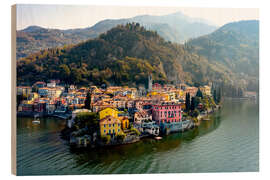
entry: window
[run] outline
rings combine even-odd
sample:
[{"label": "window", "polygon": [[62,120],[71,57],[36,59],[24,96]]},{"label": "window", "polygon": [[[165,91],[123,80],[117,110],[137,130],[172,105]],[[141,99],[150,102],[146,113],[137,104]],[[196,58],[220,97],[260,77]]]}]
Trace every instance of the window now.
[{"label": "window", "polygon": [[120,129],[118,129],[118,132],[120,132]]},{"label": "window", "polygon": [[106,128],[106,124],[104,124],[104,128]]},{"label": "window", "polygon": [[111,130],[109,130],[109,134],[111,134]]},{"label": "window", "polygon": [[111,124],[109,124],[109,127],[111,127]]},{"label": "window", "polygon": [[114,123],[113,126],[114,128]]},{"label": "window", "polygon": [[106,130],[104,130],[104,133],[106,133]]}]

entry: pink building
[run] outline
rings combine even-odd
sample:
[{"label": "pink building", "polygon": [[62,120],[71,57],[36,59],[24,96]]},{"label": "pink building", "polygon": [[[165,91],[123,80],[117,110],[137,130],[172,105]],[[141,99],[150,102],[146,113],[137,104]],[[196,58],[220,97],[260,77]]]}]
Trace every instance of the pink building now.
[{"label": "pink building", "polygon": [[156,104],[152,105],[152,114],[153,120],[155,120],[157,124],[164,123],[181,122],[182,120],[181,104],[171,103],[173,102],[166,103],[168,102],[162,102],[164,103]]}]

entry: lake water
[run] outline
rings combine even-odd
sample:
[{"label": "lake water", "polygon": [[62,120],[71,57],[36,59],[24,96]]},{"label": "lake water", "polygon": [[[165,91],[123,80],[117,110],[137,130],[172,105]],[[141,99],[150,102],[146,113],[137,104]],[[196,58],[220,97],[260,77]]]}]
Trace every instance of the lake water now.
[{"label": "lake water", "polygon": [[32,118],[18,118],[17,123],[17,175],[42,175],[65,174],[107,174],[154,173],[185,173],[208,172],[234,172],[259,171],[259,106],[257,102],[249,100],[226,100],[222,109],[214,114],[209,121],[202,121],[199,127],[187,132],[174,134],[165,137],[161,140],[145,139],[137,143],[132,144],[85,151],[71,151],[66,141],[59,137],[60,131],[65,125],[65,121],[58,119],[51,118],[41,119],[40,125],[32,125]]}]

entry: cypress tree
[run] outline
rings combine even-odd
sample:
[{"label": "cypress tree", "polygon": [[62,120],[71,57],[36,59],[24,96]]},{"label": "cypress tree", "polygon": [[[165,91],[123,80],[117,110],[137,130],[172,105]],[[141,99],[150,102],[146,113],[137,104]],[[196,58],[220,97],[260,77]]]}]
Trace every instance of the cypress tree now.
[{"label": "cypress tree", "polygon": [[217,94],[216,89],[214,89],[213,96],[215,103],[217,103]]},{"label": "cypress tree", "polygon": [[191,108],[190,106],[191,111],[194,111],[195,109],[195,98],[193,96],[191,99]]},{"label": "cypress tree", "polygon": [[87,93],[87,94],[85,102],[85,109],[91,109],[91,94],[89,90]]},{"label": "cypress tree", "polygon": [[185,101],[186,107],[186,108],[187,113],[190,109],[190,94],[188,93],[186,93],[186,103]]}]

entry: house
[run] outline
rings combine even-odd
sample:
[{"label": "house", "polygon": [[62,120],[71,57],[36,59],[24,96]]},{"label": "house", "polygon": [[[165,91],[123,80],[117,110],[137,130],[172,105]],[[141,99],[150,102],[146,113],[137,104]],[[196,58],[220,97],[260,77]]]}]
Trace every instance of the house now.
[{"label": "house", "polygon": [[46,86],[46,83],[41,81],[36,82],[33,86],[33,87],[39,88],[42,88]]},{"label": "house", "polygon": [[198,90],[198,88],[196,87],[186,87],[185,94],[188,93],[189,93],[191,97],[195,97]]},{"label": "house", "polygon": [[55,88],[56,87],[56,83],[54,82],[49,82],[51,83],[47,83],[47,87],[51,88]]},{"label": "house", "polygon": [[28,113],[33,112],[34,108],[33,110],[33,103],[29,101],[22,101],[20,105],[18,107],[18,112],[27,112]]},{"label": "house", "polygon": [[30,96],[30,95],[32,91],[32,87],[28,86],[18,86],[17,89],[17,95],[22,95],[27,97]]},{"label": "house", "polygon": [[167,102],[163,102],[158,104],[153,104],[152,107],[152,118],[158,123],[156,124],[165,123],[169,123],[178,122],[182,121],[182,115],[181,106],[183,106],[179,103]]},{"label": "house", "polygon": [[100,128],[100,135],[103,136],[109,135],[114,136],[119,135],[117,134],[121,132],[121,121],[117,118],[113,116],[109,116],[111,115],[107,116],[101,119],[100,120],[99,124]]},{"label": "house", "polygon": [[115,108],[115,106],[109,102],[102,101],[98,101],[98,102],[92,104],[93,113],[94,112],[98,112],[107,108]]},{"label": "house", "polygon": [[63,91],[63,89],[59,87],[55,88],[50,88],[47,87],[43,88],[39,88],[38,93],[41,97],[55,98],[60,97],[60,96]]},{"label": "house", "polygon": [[206,85],[201,87],[200,88],[200,89],[204,95],[205,93],[207,96],[211,96],[211,87]]},{"label": "house", "polygon": [[129,120],[127,116],[123,116],[118,118],[121,122],[121,127],[123,130],[129,128]]},{"label": "house", "polygon": [[100,111],[99,112],[99,118],[102,119],[108,116],[115,117],[113,118],[118,118],[118,110],[117,110],[113,108],[106,108]]},{"label": "house", "polygon": [[150,114],[145,111],[137,111],[139,112],[135,112],[134,117],[134,122],[138,124],[139,124],[146,121],[152,121],[152,114]]}]

